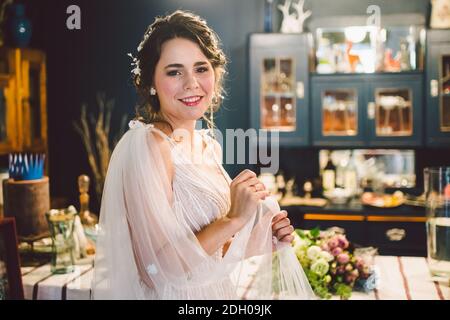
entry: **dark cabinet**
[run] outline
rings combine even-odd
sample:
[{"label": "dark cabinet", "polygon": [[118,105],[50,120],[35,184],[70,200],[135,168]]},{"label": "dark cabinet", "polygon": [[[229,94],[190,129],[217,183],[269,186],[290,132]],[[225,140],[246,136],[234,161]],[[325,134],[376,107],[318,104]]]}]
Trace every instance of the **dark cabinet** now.
[{"label": "dark cabinet", "polygon": [[367,224],[367,238],[370,239],[370,244],[375,247],[379,248],[380,254],[387,255],[401,255],[426,256],[426,228],[424,222],[413,222],[391,221],[373,221],[369,218]]},{"label": "dark cabinet", "polygon": [[441,147],[450,145],[450,30],[429,30],[427,34],[426,85],[426,117],[427,121],[426,132],[426,142],[427,146]]},{"label": "dark cabinet", "polygon": [[369,147],[410,147],[422,145],[423,125],[422,121],[423,99],[422,95],[423,75],[420,71],[400,74],[341,75],[316,75],[312,77],[312,99],[313,145],[318,146]]},{"label": "dark cabinet", "polygon": [[305,146],[309,144],[309,65],[311,42],[311,35],[307,34],[251,34],[249,44],[250,68],[250,82],[251,128],[279,133],[280,145],[289,146]]},{"label": "dark cabinet", "polygon": [[318,213],[298,212],[289,207],[287,208],[282,208],[287,210],[295,228],[310,229],[318,227],[322,230],[333,227],[338,227],[344,229],[346,236],[355,246],[360,247],[371,246],[378,249],[379,254],[386,255],[427,256],[426,245],[427,243],[424,211],[419,217],[416,212],[411,212],[411,215],[388,214],[376,213],[378,214],[347,212],[322,212]]}]

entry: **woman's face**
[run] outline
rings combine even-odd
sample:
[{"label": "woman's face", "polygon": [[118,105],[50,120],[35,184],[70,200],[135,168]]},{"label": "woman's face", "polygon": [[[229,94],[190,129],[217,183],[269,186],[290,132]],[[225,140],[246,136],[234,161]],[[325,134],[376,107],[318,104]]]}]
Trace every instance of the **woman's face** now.
[{"label": "woman's face", "polygon": [[182,38],[177,38],[166,41],[162,46],[160,59],[156,66],[154,80],[154,84],[160,104],[162,113],[170,120],[180,122],[194,120],[201,118],[210,105],[213,97],[215,84],[215,74],[212,66],[197,44],[189,40]]}]

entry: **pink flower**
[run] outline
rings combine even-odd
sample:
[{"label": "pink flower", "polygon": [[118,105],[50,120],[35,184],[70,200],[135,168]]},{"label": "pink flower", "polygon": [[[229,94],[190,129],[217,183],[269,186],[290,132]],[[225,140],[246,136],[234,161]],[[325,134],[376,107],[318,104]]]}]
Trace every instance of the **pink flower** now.
[{"label": "pink flower", "polygon": [[349,262],[349,258],[350,259],[348,254],[346,253],[342,253],[337,256],[337,261],[341,264],[345,264]]},{"label": "pink flower", "polygon": [[342,248],[343,249],[344,249],[348,248],[349,244],[348,240],[346,239],[345,235],[338,235],[337,238],[338,242],[338,246]]},{"label": "pink flower", "polygon": [[335,237],[328,240],[328,246],[331,250],[338,246],[338,241]]},{"label": "pink flower", "polygon": [[341,254],[342,253],[342,249],[339,247],[335,247],[331,252],[333,256],[337,256]]}]

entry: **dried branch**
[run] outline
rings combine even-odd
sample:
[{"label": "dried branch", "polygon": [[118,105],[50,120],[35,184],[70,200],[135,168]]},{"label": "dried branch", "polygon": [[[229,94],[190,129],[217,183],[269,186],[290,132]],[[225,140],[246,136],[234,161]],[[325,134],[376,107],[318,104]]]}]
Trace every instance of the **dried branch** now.
[{"label": "dried branch", "polygon": [[[125,131],[127,115],[123,115],[118,136],[114,138],[112,146],[110,146],[109,139],[112,111],[114,104],[114,100],[110,100],[105,104],[106,99],[104,94],[98,93],[97,100],[99,112],[96,119],[93,114],[86,115],[86,105],[82,104],[81,112],[80,123],[74,122],[74,128],[81,137],[87,153],[88,161],[94,176],[95,189],[97,198],[100,202],[110,158],[114,147]],[[93,136],[90,135],[92,130]]]}]

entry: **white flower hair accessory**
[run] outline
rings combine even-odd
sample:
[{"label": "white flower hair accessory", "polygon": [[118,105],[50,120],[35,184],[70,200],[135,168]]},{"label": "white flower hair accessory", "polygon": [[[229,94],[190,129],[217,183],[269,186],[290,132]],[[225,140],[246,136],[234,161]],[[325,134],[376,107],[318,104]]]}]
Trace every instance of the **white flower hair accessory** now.
[{"label": "white flower hair accessory", "polygon": [[[131,65],[133,68],[131,71],[131,72],[134,76],[138,76],[138,82],[141,75],[141,70],[139,66],[139,60],[130,53],[126,54],[130,57],[131,57],[132,61]],[[140,52],[143,48],[150,35],[151,31],[145,33],[143,38],[138,47],[137,46],[137,51]]]},{"label": "white flower hair accessory", "polygon": [[150,33],[149,32],[145,34],[144,33],[144,37],[143,39],[140,43],[137,49],[138,53],[139,52],[142,50],[145,43],[149,37]]},{"label": "white flower hair accessory", "polygon": [[134,68],[131,71],[132,74],[136,76],[140,76],[141,74],[141,70],[139,66],[139,60],[130,53],[126,54],[133,59],[132,60],[131,66]]}]

